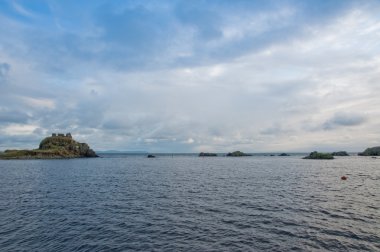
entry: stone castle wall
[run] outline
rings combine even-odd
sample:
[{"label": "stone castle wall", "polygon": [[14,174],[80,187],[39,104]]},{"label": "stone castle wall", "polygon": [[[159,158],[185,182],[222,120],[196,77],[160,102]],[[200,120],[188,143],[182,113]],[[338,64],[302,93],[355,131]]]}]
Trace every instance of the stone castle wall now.
[{"label": "stone castle wall", "polygon": [[72,138],[72,137],[71,133],[66,133],[66,135],[62,133],[52,133],[52,137],[63,137]]}]

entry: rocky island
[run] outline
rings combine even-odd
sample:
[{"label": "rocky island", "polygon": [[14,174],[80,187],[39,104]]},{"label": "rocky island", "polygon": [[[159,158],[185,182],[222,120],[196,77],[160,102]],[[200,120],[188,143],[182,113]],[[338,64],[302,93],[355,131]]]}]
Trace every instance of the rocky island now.
[{"label": "rocky island", "polygon": [[232,152],[231,154],[231,152],[226,155],[226,156],[231,157],[237,157],[248,156],[252,156],[251,154],[247,154],[240,151],[236,151]]},{"label": "rocky island", "polygon": [[290,156],[290,155],[286,153],[282,153],[277,156]]},{"label": "rocky island", "polygon": [[345,151],[338,151],[336,152],[335,152],[330,153],[334,156],[349,156],[349,154]]},{"label": "rocky island", "polygon": [[325,159],[329,160],[334,159],[334,156],[330,153],[320,153],[316,151],[311,152],[308,156],[307,156],[302,159]]},{"label": "rocky island", "polygon": [[360,156],[380,156],[380,146],[375,147],[368,148],[363,152],[357,154]]},{"label": "rocky island", "polygon": [[215,153],[201,152],[200,154],[199,152],[199,157],[214,157],[218,155]]},{"label": "rocky island", "polygon": [[90,148],[88,144],[84,143],[79,143],[73,139],[70,133],[65,134],[57,134],[53,133],[52,136],[46,138],[42,140],[40,144],[38,149],[28,150],[6,150],[2,153],[0,153],[0,159],[56,159],[73,158],[77,158],[98,157],[96,153]]}]

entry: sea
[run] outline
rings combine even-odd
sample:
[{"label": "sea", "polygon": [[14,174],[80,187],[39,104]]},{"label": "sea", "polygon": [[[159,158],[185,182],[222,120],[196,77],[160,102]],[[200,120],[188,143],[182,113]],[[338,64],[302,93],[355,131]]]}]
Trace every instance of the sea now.
[{"label": "sea", "polygon": [[[103,154],[100,158],[53,160],[0,160],[0,251],[305,251],[380,251],[380,158],[354,156],[337,157],[333,160],[304,160],[300,154],[286,157],[263,155],[256,155],[248,157],[199,157],[195,155],[156,154],[156,158],[146,158],[146,155]],[[341,176],[346,176],[348,180],[342,180]]]}]

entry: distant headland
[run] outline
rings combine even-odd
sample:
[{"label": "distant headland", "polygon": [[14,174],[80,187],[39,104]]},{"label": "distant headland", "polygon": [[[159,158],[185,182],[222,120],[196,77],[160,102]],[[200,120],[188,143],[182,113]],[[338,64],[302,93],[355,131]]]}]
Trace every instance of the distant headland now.
[{"label": "distant headland", "polygon": [[0,159],[56,159],[73,158],[77,158],[98,157],[98,155],[91,149],[87,143],[79,143],[73,139],[71,133],[64,134],[58,133],[54,133],[49,137],[47,137],[40,142],[38,149],[28,150],[6,150],[2,153],[0,153]]},{"label": "distant headland", "polygon": [[357,154],[360,156],[380,156],[380,146],[376,146],[378,147],[374,147],[368,148],[364,151],[360,153]]}]

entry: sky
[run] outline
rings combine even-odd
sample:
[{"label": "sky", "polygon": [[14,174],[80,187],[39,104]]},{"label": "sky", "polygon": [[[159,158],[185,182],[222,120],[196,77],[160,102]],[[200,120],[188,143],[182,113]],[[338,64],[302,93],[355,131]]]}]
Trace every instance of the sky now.
[{"label": "sky", "polygon": [[175,0],[139,1],[23,0],[0,0],[0,150],[15,148],[37,148],[40,140],[54,132],[71,132],[75,139],[88,143],[94,150],[112,150],[162,152],[225,152],[237,150],[252,152],[358,151],[380,144],[380,1],[370,0],[321,0],[245,1],[201,0],[183,1]]}]

